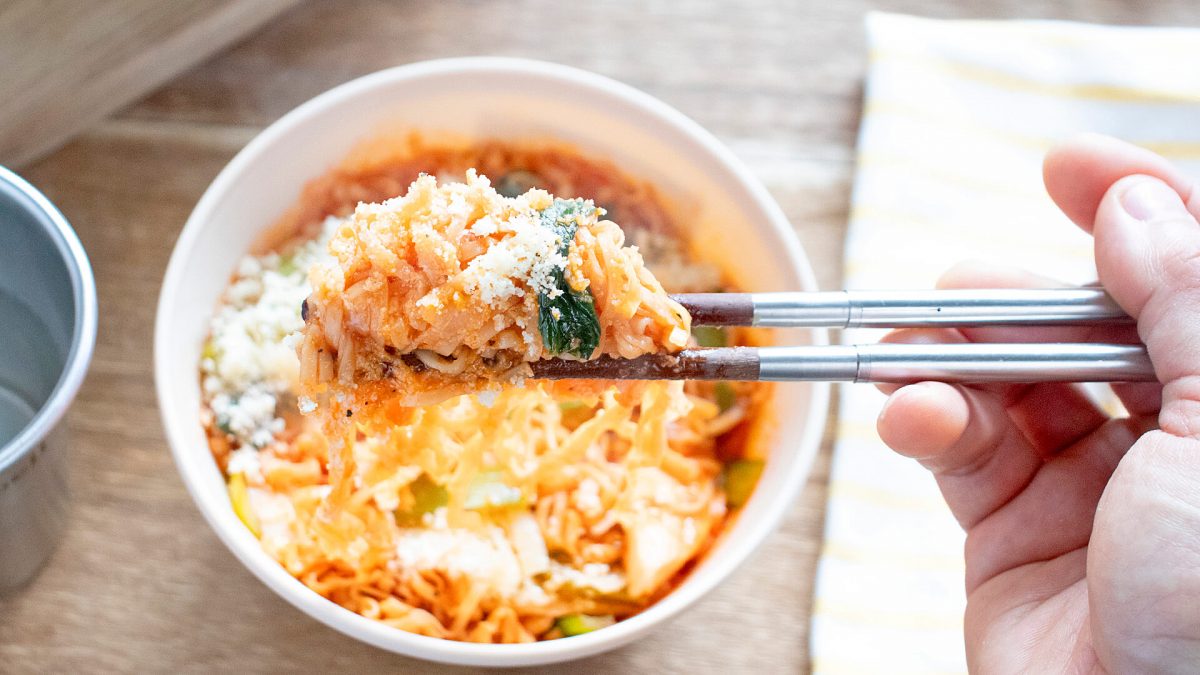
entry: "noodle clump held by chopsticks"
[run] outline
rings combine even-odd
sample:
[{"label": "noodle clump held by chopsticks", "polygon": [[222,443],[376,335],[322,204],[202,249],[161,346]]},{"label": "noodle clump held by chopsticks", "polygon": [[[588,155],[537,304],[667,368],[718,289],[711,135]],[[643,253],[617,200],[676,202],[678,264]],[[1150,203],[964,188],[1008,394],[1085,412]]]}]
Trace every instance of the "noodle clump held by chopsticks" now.
[{"label": "noodle clump held by chopsticks", "polygon": [[529,362],[547,358],[587,359],[602,354],[628,359],[651,352],[676,352],[688,345],[690,318],[649,272],[636,249],[623,247],[624,235],[616,224],[599,218],[603,212],[586,199],[562,200],[536,188],[512,199],[498,194],[486,179],[470,171],[465,182],[439,185],[431,175],[417,178],[406,195],[377,204],[362,204],[334,234],[328,246],[333,260],[315,267],[309,275],[313,291],[306,303],[305,326],[299,351],[302,383],[313,397],[332,392],[339,412],[390,401],[420,406],[466,392],[497,388],[529,376]]}]

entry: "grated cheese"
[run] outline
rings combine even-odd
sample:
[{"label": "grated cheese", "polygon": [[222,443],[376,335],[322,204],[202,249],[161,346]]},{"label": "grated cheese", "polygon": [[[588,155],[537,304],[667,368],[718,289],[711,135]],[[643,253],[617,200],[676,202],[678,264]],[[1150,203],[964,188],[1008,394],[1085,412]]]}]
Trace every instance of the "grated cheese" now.
[{"label": "grated cheese", "polygon": [[560,238],[550,229],[542,227],[537,213],[524,207],[500,223],[493,222],[484,231],[495,227],[495,234],[506,235],[470,262],[464,272],[464,289],[473,294],[477,294],[488,305],[499,308],[508,298],[525,296],[525,287],[536,293],[550,294],[556,291],[553,274],[565,266],[567,260],[558,251]]},{"label": "grated cheese", "polygon": [[222,304],[212,319],[210,336],[201,363],[201,383],[205,399],[215,417],[217,426],[245,446],[260,448],[267,446],[284,430],[284,421],[278,416],[279,400],[297,387],[299,365],[292,336],[303,327],[301,305],[310,292],[307,276],[308,267],[324,256],[329,235],[341,221],[331,217],[326,221],[323,235],[299,247],[292,255],[285,258],[276,253],[244,257],[236,267],[234,279],[222,298]]}]

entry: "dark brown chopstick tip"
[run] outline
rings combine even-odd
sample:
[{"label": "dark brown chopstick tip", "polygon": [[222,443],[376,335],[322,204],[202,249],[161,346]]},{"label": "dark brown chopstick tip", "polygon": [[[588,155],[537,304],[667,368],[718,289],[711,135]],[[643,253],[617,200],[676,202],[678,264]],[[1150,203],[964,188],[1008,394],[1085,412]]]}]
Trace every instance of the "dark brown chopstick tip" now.
[{"label": "dark brown chopstick tip", "polygon": [[550,359],[530,363],[534,379],[664,380],[720,380],[751,381],[759,379],[759,356],[756,349],[745,347],[684,350],[676,354],[652,354],[630,359],[624,359],[605,356],[586,361]]},{"label": "dark brown chopstick tip", "polygon": [[695,294],[682,294],[671,296],[675,301],[680,303],[690,315],[693,325],[702,326],[750,326],[754,318],[754,307],[751,295],[744,293],[697,293]]}]

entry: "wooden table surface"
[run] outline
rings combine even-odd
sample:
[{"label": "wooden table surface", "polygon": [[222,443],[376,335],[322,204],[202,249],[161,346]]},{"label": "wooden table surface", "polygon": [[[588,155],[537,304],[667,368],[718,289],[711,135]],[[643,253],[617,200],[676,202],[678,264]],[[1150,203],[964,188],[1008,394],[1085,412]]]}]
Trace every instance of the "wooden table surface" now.
[{"label": "wooden table surface", "polygon": [[[445,56],[495,54],[543,58],[593,70],[637,86],[681,109],[724,140],[769,187],[795,225],[825,287],[837,288],[865,60],[861,25],[866,10],[885,9],[945,17],[1053,17],[1112,23],[1199,24],[1200,10],[1192,0],[1009,0],[673,1],[445,0],[441,2],[358,0],[303,3],[227,52],[173,80],[144,100],[103,121],[57,152],[22,170],[66,212],[91,256],[99,287],[101,321],[94,365],[68,421],[74,434],[74,507],[67,537],[45,572],[24,592],[0,603],[0,672],[322,671],[455,671],[401,658],[343,637],[290,607],[244,570],[204,523],[175,472],[160,425],[151,374],[152,326],[160,280],[177,234],[198,197],[218,171],[257,131],[305,99],[351,78],[392,65]],[[792,505],[780,529],[728,583],[667,626],[629,647],[573,665],[581,672],[802,672],[808,669],[808,620],[821,537],[831,438],[829,432],[804,494]]]}]

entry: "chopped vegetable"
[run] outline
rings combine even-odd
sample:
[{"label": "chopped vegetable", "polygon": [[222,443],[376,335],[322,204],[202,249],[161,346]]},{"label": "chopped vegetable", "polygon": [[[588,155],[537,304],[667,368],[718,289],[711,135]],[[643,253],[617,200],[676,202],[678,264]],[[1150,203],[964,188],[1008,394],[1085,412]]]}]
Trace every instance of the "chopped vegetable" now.
[{"label": "chopped vegetable", "polygon": [[752,494],[764,468],[764,462],[760,460],[743,459],[730,462],[725,466],[724,475],[724,486],[727,504],[731,507],[738,508],[744,505],[749,499]]},{"label": "chopped vegetable", "polygon": [[736,394],[730,382],[720,381],[715,384],[714,391],[716,402],[721,412],[725,412],[734,406],[736,402]]},{"label": "chopped vegetable", "polygon": [[503,472],[496,470],[487,470],[479,473],[472,479],[464,505],[466,509],[479,510],[494,508],[500,508],[523,505],[524,501],[523,496],[520,490],[507,484],[504,480]]},{"label": "chopped vegetable", "polygon": [[557,618],[556,627],[567,637],[585,634],[615,624],[615,618],[611,615],[598,616],[583,614],[571,614]]},{"label": "chopped vegetable", "polygon": [[[539,311],[538,326],[546,349],[553,355],[568,353],[585,359],[591,356],[600,343],[601,329],[591,293],[587,290],[579,291],[573,290],[565,279],[565,266],[554,270],[553,275],[555,287],[560,292],[555,298],[539,292]],[[565,258],[574,239],[577,227],[576,219],[584,209],[593,208],[588,202],[579,199],[571,200],[555,199],[551,206],[541,211],[541,224],[554,230],[561,240],[559,253]]]},{"label": "chopped vegetable", "polygon": [[257,538],[261,537],[261,528],[259,520],[250,507],[248,488],[243,473],[235,473],[229,477],[227,488],[233,508],[235,513],[251,533]]},{"label": "chopped vegetable", "polygon": [[543,181],[539,175],[530,171],[518,169],[506,173],[497,180],[495,187],[496,191],[505,197],[510,198],[518,197],[531,189],[537,188]]},{"label": "chopped vegetable", "polygon": [[722,328],[707,326],[696,326],[692,328],[692,333],[700,347],[708,347],[713,348],[720,347],[724,347],[728,344],[726,332]]},{"label": "chopped vegetable", "polygon": [[423,473],[408,486],[413,499],[413,504],[411,508],[406,510],[397,510],[396,514],[397,524],[403,527],[415,527],[422,524],[423,516],[428,513],[433,513],[438,508],[444,506],[448,503],[448,492],[443,486],[436,484],[427,474]]},{"label": "chopped vegetable", "polygon": [[220,355],[214,340],[210,338],[203,343],[201,354],[201,360],[210,359],[214,361],[218,360]]},{"label": "chopped vegetable", "polygon": [[296,256],[294,252],[292,254],[281,256],[277,269],[278,273],[285,276],[289,276],[298,271],[299,268],[296,262]]},{"label": "chopped vegetable", "polygon": [[574,429],[585,422],[593,416],[594,406],[583,401],[577,400],[566,400],[558,403],[561,414],[560,419],[563,425],[570,429]]}]

